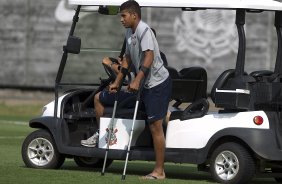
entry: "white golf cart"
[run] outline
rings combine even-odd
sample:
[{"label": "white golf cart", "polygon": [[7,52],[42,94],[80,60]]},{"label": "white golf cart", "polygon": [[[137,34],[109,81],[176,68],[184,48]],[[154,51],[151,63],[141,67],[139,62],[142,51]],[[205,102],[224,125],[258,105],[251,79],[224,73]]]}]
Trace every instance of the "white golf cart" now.
[{"label": "white golf cart", "polygon": [[[265,1],[261,0],[218,0],[214,1],[192,0],[176,0],[172,1],[160,0],[138,0],[141,7],[157,7],[182,9],[184,11],[205,11],[205,9],[217,9],[236,10],[236,24],[238,32],[239,42],[238,54],[235,69],[224,70],[214,84],[210,93],[212,101],[221,109],[215,113],[209,112],[209,105],[206,94],[207,84],[207,75],[205,69],[198,67],[187,68],[177,71],[169,66],[168,69],[173,80],[172,100],[177,101],[173,106],[177,109],[181,103],[192,103],[184,110],[176,110],[171,113],[170,120],[165,126],[166,145],[165,162],[198,164],[198,170],[210,172],[215,180],[222,183],[245,183],[251,180],[255,174],[267,175],[275,178],[277,182],[282,182],[282,125],[281,121],[282,97],[282,49],[282,3],[274,0]],[[106,68],[110,78],[101,80],[101,84],[97,90],[84,88],[69,90],[59,97],[59,89],[65,86],[71,87],[77,84],[67,84],[61,82],[68,54],[79,54],[81,50],[81,39],[73,34],[81,11],[86,9],[90,11],[93,6],[101,14],[116,14],[118,7],[125,1],[121,0],[70,0],[70,5],[77,5],[76,11],[57,75],[55,93],[55,100],[44,107],[43,115],[30,121],[28,126],[39,129],[27,136],[22,146],[22,157],[27,167],[36,168],[58,168],[63,164],[65,157],[73,157],[76,163],[80,166],[102,167],[104,162],[105,154],[108,150],[108,159],[106,167],[110,165],[113,160],[122,160],[126,158],[134,109],[129,109],[122,107],[126,102],[119,103],[114,119],[114,129],[108,143],[107,134],[112,117],[112,109],[106,109],[105,117],[101,118],[101,124],[97,125],[94,111],[93,98],[95,94],[107,86],[114,78],[113,72]],[[254,71],[248,74],[244,71],[246,42],[244,29],[245,19],[245,14],[262,12],[263,11],[275,11],[275,27],[277,31],[278,48],[276,62],[274,71]],[[154,161],[154,154],[152,140],[148,126],[144,120],[146,114],[139,110],[135,125],[129,155],[129,160],[139,160]],[[96,148],[81,147],[80,140],[85,139],[97,131],[100,127],[99,144]]]}]

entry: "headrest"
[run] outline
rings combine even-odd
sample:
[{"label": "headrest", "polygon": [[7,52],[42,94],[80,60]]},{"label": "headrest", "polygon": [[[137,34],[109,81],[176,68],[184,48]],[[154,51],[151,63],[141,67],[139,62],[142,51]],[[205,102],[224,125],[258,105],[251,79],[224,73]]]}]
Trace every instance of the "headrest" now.
[{"label": "headrest", "polygon": [[179,73],[178,72],[175,68],[168,66],[166,67],[168,71],[171,78],[174,79],[179,79],[180,77]]}]

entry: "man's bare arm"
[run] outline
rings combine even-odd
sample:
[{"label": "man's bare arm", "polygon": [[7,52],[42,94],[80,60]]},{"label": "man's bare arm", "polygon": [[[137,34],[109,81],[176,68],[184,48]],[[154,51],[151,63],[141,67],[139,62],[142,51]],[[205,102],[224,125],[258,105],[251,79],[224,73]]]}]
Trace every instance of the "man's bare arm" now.
[{"label": "man's bare arm", "polygon": [[127,71],[131,62],[130,58],[127,54],[123,59],[122,63],[122,67],[117,76],[115,81],[114,82],[114,83],[109,86],[109,91],[112,92],[117,92],[117,90],[120,86],[121,84],[122,86],[121,82],[125,74],[124,71],[125,70],[127,69]]}]

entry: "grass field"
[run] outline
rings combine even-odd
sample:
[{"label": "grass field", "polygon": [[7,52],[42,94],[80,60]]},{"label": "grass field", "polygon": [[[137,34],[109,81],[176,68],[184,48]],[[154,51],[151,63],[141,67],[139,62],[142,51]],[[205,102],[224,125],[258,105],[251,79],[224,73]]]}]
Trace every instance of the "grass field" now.
[{"label": "grass field", "polygon": [[[4,103],[0,103],[0,184],[12,184],[16,183],[29,184],[48,184],[68,184],[75,183],[79,184],[102,183],[162,183],[170,184],[181,183],[197,184],[208,183],[215,183],[208,173],[198,172],[195,165],[166,163],[166,169],[167,179],[162,181],[146,181],[139,179],[139,177],[150,172],[153,167],[153,162],[130,161],[128,166],[127,173],[126,181],[121,181],[121,175],[123,170],[124,162],[122,161],[115,161],[107,170],[105,176],[100,175],[100,169],[91,169],[79,168],[72,159],[67,159],[63,166],[57,170],[43,170],[26,168],[21,158],[21,145],[24,139],[33,129],[29,128],[27,123],[29,119],[36,116],[40,113],[42,104],[21,105],[21,104],[8,105]],[[273,179],[255,178],[251,183],[262,184],[275,183]]]}]

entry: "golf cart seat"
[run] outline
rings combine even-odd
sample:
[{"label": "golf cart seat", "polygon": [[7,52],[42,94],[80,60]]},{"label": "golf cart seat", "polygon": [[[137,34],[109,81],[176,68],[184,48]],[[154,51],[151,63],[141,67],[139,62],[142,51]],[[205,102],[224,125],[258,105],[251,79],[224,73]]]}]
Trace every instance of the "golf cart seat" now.
[{"label": "golf cart seat", "polygon": [[221,112],[236,111],[244,111],[250,108],[250,102],[251,94],[249,84],[255,82],[255,80],[253,76],[249,75],[245,72],[241,75],[235,75],[235,69],[229,69],[225,71],[217,78],[211,90],[211,98],[213,102],[214,102],[216,107],[224,108],[224,111],[220,110]]},{"label": "golf cart seat", "polygon": [[229,69],[225,71],[217,78],[217,79],[214,84],[211,90],[211,91],[210,95],[213,102],[216,103],[216,98],[215,100],[216,93],[216,89],[222,89],[225,85],[227,82],[227,80],[233,77],[234,77],[235,71],[234,69]]},{"label": "golf cart seat", "polygon": [[168,66],[166,67],[172,80],[175,79],[179,79],[180,77],[180,75],[176,69],[172,67]]},{"label": "golf cart seat", "polygon": [[170,120],[180,119],[181,121],[190,119],[203,117],[208,111],[209,109],[209,103],[207,99],[206,98],[202,98],[192,103],[183,111],[173,111],[170,116]]},{"label": "golf cart seat", "polygon": [[207,97],[206,93],[207,87],[207,74],[205,69],[201,67],[193,67],[185,68],[179,71],[179,72],[175,69],[171,67],[167,67],[168,70],[171,78],[172,78],[172,94],[171,99],[176,101],[178,103],[173,106],[178,106],[182,103],[187,102],[193,102],[199,99]]},{"label": "golf cart seat", "polygon": [[201,67],[195,67],[185,68],[179,71],[179,72],[175,69],[171,67],[167,67],[168,70],[172,79],[172,94],[171,99],[177,102],[172,106],[178,108],[179,105],[183,103],[192,103],[184,111],[180,110],[174,111],[171,113],[170,120],[176,119],[185,120],[194,118],[198,118],[204,116],[207,112],[209,108],[209,104],[206,98],[207,98],[206,92],[207,88],[207,74],[205,69]]}]

